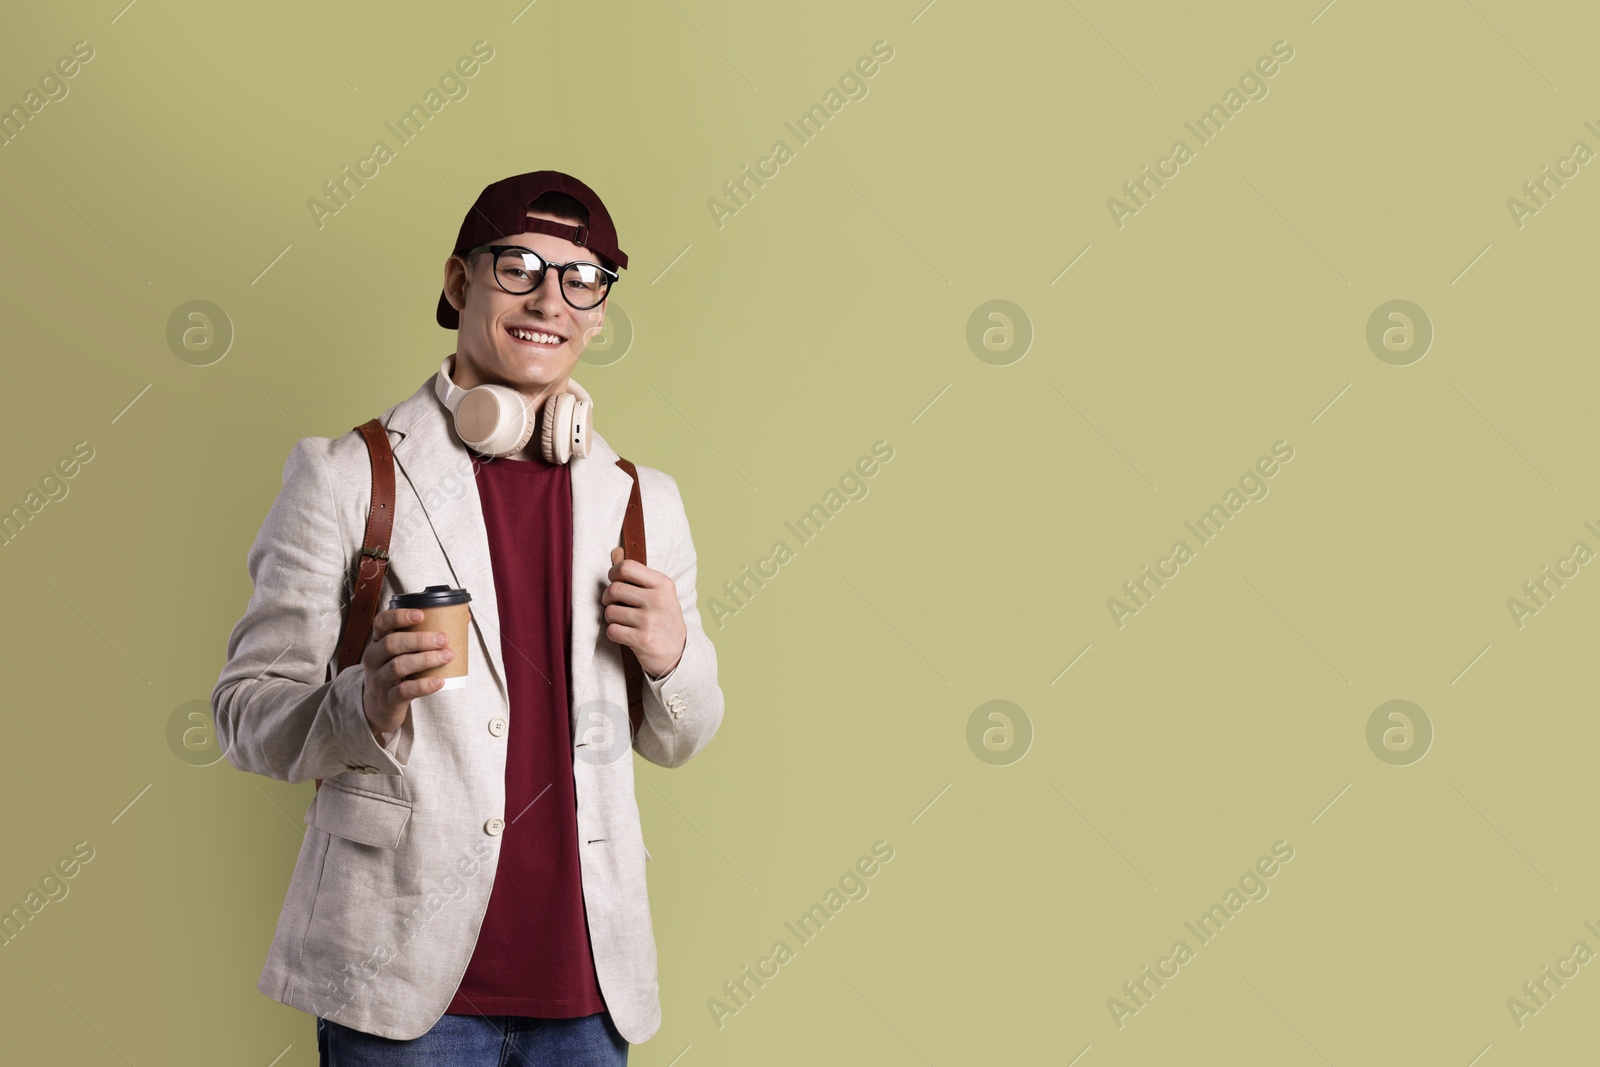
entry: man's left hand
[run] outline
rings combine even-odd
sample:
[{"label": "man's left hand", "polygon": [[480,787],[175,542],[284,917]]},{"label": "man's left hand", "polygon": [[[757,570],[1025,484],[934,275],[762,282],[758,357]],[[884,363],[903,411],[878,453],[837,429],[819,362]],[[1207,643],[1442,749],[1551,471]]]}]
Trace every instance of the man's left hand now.
[{"label": "man's left hand", "polygon": [[608,640],[631,647],[643,670],[653,678],[662,677],[677,666],[686,643],[687,632],[674,581],[667,575],[634,560],[626,559],[621,546],[611,549],[612,565],[607,575],[609,583],[601,597]]}]

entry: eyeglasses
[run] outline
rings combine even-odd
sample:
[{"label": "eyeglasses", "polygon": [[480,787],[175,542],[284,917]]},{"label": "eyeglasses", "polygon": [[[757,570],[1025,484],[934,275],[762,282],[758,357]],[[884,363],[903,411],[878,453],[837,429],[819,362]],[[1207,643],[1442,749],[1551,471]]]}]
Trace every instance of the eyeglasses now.
[{"label": "eyeglasses", "polygon": [[559,264],[544,260],[539,254],[523,246],[491,244],[471,248],[466,255],[488,252],[494,254],[494,275],[498,285],[511,295],[523,295],[533,292],[543,281],[547,268],[557,268],[562,296],[569,305],[578,310],[592,309],[604,301],[612,284],[618,279],[619,275],[592,262],[580,261]]}]

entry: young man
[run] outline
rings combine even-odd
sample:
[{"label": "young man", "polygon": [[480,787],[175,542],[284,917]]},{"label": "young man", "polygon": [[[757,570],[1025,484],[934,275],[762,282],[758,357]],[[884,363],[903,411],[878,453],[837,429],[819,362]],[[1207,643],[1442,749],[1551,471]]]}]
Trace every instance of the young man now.
[{"label": "young man", "polygon": [[[696,556],[680,493],[670,475],[638,465],[649,566],[623,558],[620,533],[633,482],[587,416],[551,421],[560,394],[588,395],[569,376],[602,318],[612,284],[627,262],[603,203],[585,184],[548,170],[490,184],[467,213],[446,268],[436,319],[459,337],[442,370],[382,416],[398,469],[389,563],[371,639],[359,663],[336,673],[345,586],[362,546],[373,477],[361,435],[298,440],[285,463],[284,482],[247,558],[254,590],[211,698],[219,742],[234,767],[289,782],[322,779],[258,989],[315,1016],[324,1065],[617,1064],[660,1027],[656,961],[631,753],[676,768],[707,745],[724,715],[715,654],[696,609]],[[412,630],[422,612],[387,607],[390,596],[435,585],[467,589],[471,619],[466,648],[449,648],[447,634]],[[644,672],[644,719],[631,741],[622,647],[629,647]],[[490,442],[459,403],[463,391],[490,398],[504,433]],[[466,686],[414,675],[466,655]]]}]

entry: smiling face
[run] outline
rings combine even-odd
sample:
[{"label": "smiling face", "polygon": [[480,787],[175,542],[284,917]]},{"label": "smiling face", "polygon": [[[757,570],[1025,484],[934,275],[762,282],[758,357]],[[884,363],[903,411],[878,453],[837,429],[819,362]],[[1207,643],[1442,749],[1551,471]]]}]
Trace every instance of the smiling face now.
[{"label": "smiling face", "polygon": [[[450,377],[463,390],[488,382],[511,386],[532,399],[550,386],[552,392],[561,390],[592,337],[600,331],[607,301],[585,312],[574,308],[561,295],[556,271],[552,269],[533,292],[516,296],[501,289],[493,275],[493,255],[484,251],[466,258],[453,255],[446,262],[444,292],[447,300],[460,314],[455,364]],[[550,262],[600,261],[595,251],[554,235],[525,232],[501,237],[491,243],[528,247]],[[544,212],[530,212],[529,216],[573,224],[575,220]]]}]

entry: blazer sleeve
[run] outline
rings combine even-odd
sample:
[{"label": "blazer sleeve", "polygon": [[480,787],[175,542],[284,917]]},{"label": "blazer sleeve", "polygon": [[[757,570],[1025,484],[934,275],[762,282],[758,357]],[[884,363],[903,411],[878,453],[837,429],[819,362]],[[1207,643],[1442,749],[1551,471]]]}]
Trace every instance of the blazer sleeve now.
[{"label": "blazer sleeve", "polygon": [[363,708],[364,669],[359,662],[327,680],[343,623],[346,591],[354,549],[343,544],[334,494],[334,478],[347,493],[349,479],[336,471],[328,438],[303,438],[292,447],[283,469],[283,484],[247,555],[253,590],[245,613],[232,630],[227,647],[227,660],[210,697],[218,742],[233,767],[292,783],[331,777],[350,770],[403,776],[414,735],[411,717],[381,745],[372,733]]},{"label": "blazer sleeve", "polygon": [[655,472],[664,484],[666,503],[664,529],[670,531],[660,562],[655,562],[655,544],[650,542],[652,566],[673,578],[686,627],[685,646],[677,666],[658,679],[645,674],[644,717],[633,746],[648,761],[669,768],[680,766],[703,749],[720,726],[724,711],[724,698],[718,682],[716,650],[703,628],[696,595],[697,558],[682,498],[675,480],[661,472]]}]

